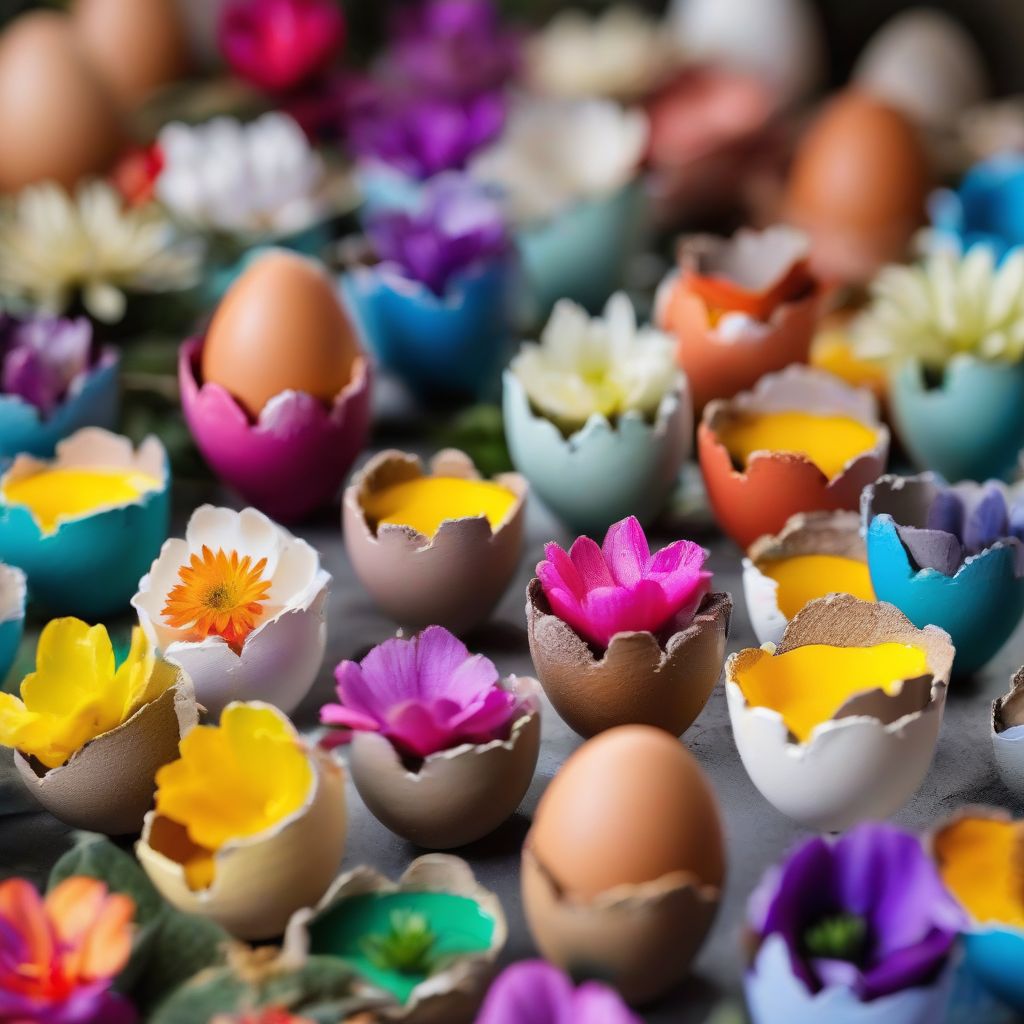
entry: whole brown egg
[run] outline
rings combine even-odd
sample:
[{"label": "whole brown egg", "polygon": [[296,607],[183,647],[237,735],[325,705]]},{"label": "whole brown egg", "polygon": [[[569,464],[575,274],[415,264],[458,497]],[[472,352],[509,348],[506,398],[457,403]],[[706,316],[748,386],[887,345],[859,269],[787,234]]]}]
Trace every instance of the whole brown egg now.
[{"label": "whole brown egg", "polygon": [[353,324],[342,305],[327,271],[314,260],[277,248],[258,256],[229,288],[211,320],[202,350],[201,369],[204,382],[217,384],[224,388],[255,418],[270,399],[285,390],[303,391],[329,405],[352,379],[353,363],[362,355]]},{"label": "whole brown egg", "polygon": [[82,50],[68,18],[60,13],[38,11],[21,15],[0,34],[0,191],[16,191],[34,182],[50,179],[69,187],[82,177],[107,171],[115,156],[123,137],[115,100]]}]

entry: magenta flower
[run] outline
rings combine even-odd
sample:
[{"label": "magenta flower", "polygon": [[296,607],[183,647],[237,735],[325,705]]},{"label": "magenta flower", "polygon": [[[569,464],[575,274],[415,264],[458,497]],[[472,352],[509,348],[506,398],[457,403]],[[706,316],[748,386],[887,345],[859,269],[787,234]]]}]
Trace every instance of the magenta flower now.
[{"label": "magenta flower", "polygon": [[60,317],[39,316],[22,322],[12,320],[6,330],[0,324],[0,394],[15,395],[39,409],[43,415],[48,415],[63,401],[73,383],[90,368],[92,352],[92,327],[86,318],[69,319]]},{"label": "magenta flower", "polygon": [[574,988],[570,979],[560,970],[546,962],[537,960],[520,962],[507,967],[493,983],[475,1024],[640,1024],[639,1018],[633,1014],[615,991],[602,983],[591,981]]},{"label": "magenta flower", "polygon": [[228,63],[239,76],[264,90],[281,91],[295,88],[326,68],[340,52],[345,42],[346,24],[338,0],[230,0],[222,10],[218,27],[220,49]]},{"label": "magenta flower", "polygon": [[635,517],[631,516],[609,527],[602,547],[587,536],[577,538],[567,553],[554,542],[545,545],[546,560],[537,565],[537,573],[552,612],[592,643],[604,649],[616,633],[632,631],[658,633],[670,624],[674,633],[689,624],[709,590],[712,574],[702,568],[708,553],[697,544],[682,539],[651,555],[643,529]]},{"label": "magenta flower", "polygon": [[344,660],[335,671],[339,704],[326,704],[321,710],[321,722],[347,730],[380,732],[405,756],[419,758],[466,743],[479,744],[506,737],[519,708],[515,695],[502,687],[494,663],[481,655],[471,655],[465,645],[445,628],[432,625],[411,639],[393,638],[373,648],[360,663]]}]

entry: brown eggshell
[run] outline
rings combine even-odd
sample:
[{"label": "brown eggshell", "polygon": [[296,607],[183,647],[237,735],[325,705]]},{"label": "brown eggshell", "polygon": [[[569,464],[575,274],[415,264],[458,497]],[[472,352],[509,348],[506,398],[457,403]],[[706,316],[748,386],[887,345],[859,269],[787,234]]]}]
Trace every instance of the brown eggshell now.
[{"label": "brown eggshell", "polygon": [[514,680],[515,690],[526,698],[532,693],[533,708],[516,721],[508,739],[477,745],[466,744],[428,756],[416,772],[408,771],[392,744],[378,733],[356,732],[350,748],[349,769],[359,794],[373,815],[393,832],[423,848],[450,849],[470,843],[491,833],[515,812],[532,782],[540,747],[539,685],[530,678]]},{"label": "brown eggshell", "polygon": [[104,173],[113,162],[123,136],[115,101],[77,41],[69,18],[59,13],[40,11],[21,15],[0,34],[0,191],[15,191],[41,180],[53,180],[69,188],[85,176]]},{"label": "brown eggshell", "polygon": [[731,596],[723,593],[707,594],[692,623],[663,642],[649,632],[619,632],[599,659],[585,640],[569,625],[553,614],[538,578],[528,585],[526,606],[530,652],[542,684],[557,713],[581,736],[589,737],[623,724],[653,725],[679,737],[702,711],[721,674],[732,609]]},{"label": "brown eggshell", "polygon": [[201,355],[202,380],[221,385],[243,405],[254,418],[271,398],[285,390],[303,391],[330,405],[352,377],[354,361],[362,355],[354,327],[340,301],[330,277],[317,261],[276,248],[255,259],[230,287],[211,320]]},{"label": "brown eggshell", "polygon": [[111,835],[137,833],[154,801],[156,770],[177,758],[179,739],[198,722],[198,713],[191,682],[181,670],[165,662],[156,662],[156,670],[176,674],[178,680],[156,699],[143,707],[119,727],[94,739],[79,750],[62,766],[48,770],[34,758],[15,752],[14,761],[24,783],[43,806],[58,819],[75,828]]},{"label": "brown eggshell", "polygon": [[521,886],[524,909],[532,936],[544,958],[576,976],[595,976],[617,988],[629,1003],[640,1005],[654,1000],[682,981],[713,923],[721,893],[717,886],[699,884],[687,874],[671,874],[653,883],[615,888],[585,903],[565,894],[535,855],[528,841],[522,853]]},{"label": "brown eggshell", "polygon": [[[364,499],[374,491],[425,475],[422,463],[416,456],[391,449],[379,453],[366,464],[345,491],[342,514],[346,550],[360,580],[378,604],[395,622],[418,629],[435,623],[457,633],[463,633],[486,620],[514,577],[522,550],[527,482],[517,473],[500,474],[493,480],[520,496],[508,518],[494,532],[484,516],[445,521],[431,539],[406,526],[385,524],[374,532],[364,513]],[[454,448],[440,451],[430,463],[430,475],[480,479],[470,457]]]},{"label": "brown eggshell", "polygon": [[818,511],[800,513],[788,519],[779,534],[761,536],[748,549],[748,557],[755,563],[809,555],[829,555],[867,562],[866,546],[860,531],[861,518],[858,512],[844,511]]},{"label": "brown eggshell", "polygon": [[129,110],[139,106],[154,90],[183,76],[188,68],[188,45],[184,26],[176,0],[77,0],[72,11],[74,28],[84,50],[121,104]]}]

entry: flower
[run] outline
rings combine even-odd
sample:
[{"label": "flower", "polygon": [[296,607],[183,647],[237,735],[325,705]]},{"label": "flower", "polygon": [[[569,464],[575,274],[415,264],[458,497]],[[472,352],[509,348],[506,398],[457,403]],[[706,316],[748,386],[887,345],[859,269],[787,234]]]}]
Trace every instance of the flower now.
[{"label": "flower", "polygon": [[492,984],[475,1024],[599,1024],[639,1024],[640,1019],[632,1013],[615,990],[599,982],[589,980],[575,989],[570,978],[557,968],[542,960],[517,962],[505,969]]},{"label": "flower", "polygon": [[963,254],[943,248],[927,256],[923,262],[913,266],[892,265],[883,269],[871,286],[871,304],[854,325],[854,335],[859,355],[899,363],[914,357],[930,369],[942,369],[957,354],[967,354],[981,360],[1015,363],[1024,359],[1024,251],[1011,251],[997,268],[995,252],[988,245],[975,245]]},{"label": "flower", "polygon": [[203,229],[233,234],[282,235],[298,232],[328,216],[328,203],[324,188],[325,170],[323,162],[293,118],[280,112],[271,112],[246,125],[233,117],[218,117],[196,127],[177,122],[164,126],[157,141],[165,163],[156,183],[157,196],[175,217]]},{"label": "flower", "polygon": [[523,386],[532,404],[543,414],[570,431],[582,426],[595,414],[612,420],[633,410],[653,420],[664,397],[680,387],[680,376],[672,354],[672,344],[668,336],[650,326],[638,330],[633,305],[623,292],[611,296],[601,317],[590,318],[583,308],[568,300],[559,300],[538,343],[526,342],[512,361],[510,369]]},{"label": "flower", "polygon": [[339,55],[345,43],[346,25],[341,6],[336,0],[232,0],[221,9],[217,31],[220,50],[235,73],[258,87],[274,91],[289,90],[304,83],[321,71]]},{"label": "flower", "polygon": [[82,386],[91,364],[93,332],[90,322],[84,317],[72,319],[39,315],[21,322],[12,321],[13,325],[5,331],[0,319],[0,393],[15,395],[34,406],[44,415],[49,415],[68,395],[71,390]]},{"label": "flower", "polygon": [[287,1009],[281,1007],[269,1007],[255,1011],[238,1014],[219,1014],[211,1019],[210,1024],[315,1024],[310,1018],[292,1015]]},{"label": "flower", "polygon": [[501,686],[495,665],[482,655],[471,655],[465,645],[444,627],[430,626],[410,639],[392,638],[373,648],[360,663],[344,660],[335,671],[339,704],[326,704],[321,710],[322,723],[347,730],[380,732],[407,757],[419,758],[466,743],[481,744],[504,736],[519,710],[515,696]]},{"label": "flower", "polygon": [[424,284],[437,295],[443,297],[452,279],[506,254],[510,244],[501,210],[498,204],[469,181],[453,174],[443,176],[429,185],[425,193],[424,208],[418,212],[395,211],[379,214],[370,220],[367,231],[377,256],[383,261],[396,267],[402,275]]},{"label": "flower", "polygon": [[137,1019],[133,1008],[111,989],[111,983],[128,962],[132,946],[132,921],[136,907],[128,895],[109,892],[101,881],[77,875],[64,880],[43,897],[29,881],[14,877],[0,883],[0,1019],[17,1024],[130,1024]]},{"label": "flower", "polygon": [[201,252],[193,241],[178,241],[173,226],[154,203],[127,209],[115,187],[96,180],[80,186],[73,196],[54,183],[46,182],[28,187],[0,205],[0,296],[55,314],[66,310],[79,295],[89,315],[103,322],[116,322],[124,316],[127,292],[160,292],[186,289],[197,281]]},{"label": "flower", "polygon": [[0,743],[33,756],[48,768],[58,767],[91,740],[118,727],[143,706],[155,699],[174,678],[173,673],[154,674],[155,658],[141,629],[133,629],[129,654],[118,667],[107,630],[102,624],[91,627],[77,618],[52,619],[43,630],[38,643],[36,671],[25,677],[20,688],[21,699],[6,693],[0,693]]},{"label": "flower", "polygon": [[[823,838],[812,838],[795,849],[780,866],[768,872],[749,902],[749,924],[759,945],[777,934],[786,945],[791,970],[812,994],[833,986],[852,990],[860,1001],[869,1001],[933,982],[946,964],[965,917],[945,887],[917,838],[889,824],[868,823],[858,826],[833,843]],[[758,973],[756,959],[751,972]]]},{"label": "flower", "polygon": [[180,758],[157,771],[156,813],[184,828],[192,847],[183,863],[189,886],[194,889],[208,888],[214,879],[214,854],[224,846],[236,839],[260,836],[304,807],[316,777],[310,758],[288,719],[271,707],[237,703],[225,708],[219,725],[198,725],[184,736],[179,745]]}]

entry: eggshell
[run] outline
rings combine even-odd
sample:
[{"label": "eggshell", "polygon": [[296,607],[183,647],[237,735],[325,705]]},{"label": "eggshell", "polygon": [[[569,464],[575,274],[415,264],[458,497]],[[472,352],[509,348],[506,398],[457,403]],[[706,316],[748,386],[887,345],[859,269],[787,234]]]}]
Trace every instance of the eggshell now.
[{"label": "eggshell", "polygon": [[784,219],[806,231],[812,238],[812,264],[817,275],[824,280],[855,283],[869,279],[881,264],[901,260],[914,231],[923,220],[925,199],[930,187],[929,163],[915,128],[901,113],[865,93],[850,89],[831,99],[800,141],[790,174],[784,205]]},{"label": "eggshell", "polygon": [[808,604],[787,626],[776,655],[811,643],[845,647],[894,642],[914,645],[925,650],[931,675],[905,681],[900,691],[890,696],[878,689],[854,695],[828,721],[817,725],[807,743],[796,743],[777,710],[749,705],[736,679],[749,659],[761,654],[757,649],[732,654],[726,663],[726,694],[735,742],[750,779],[768,802],[803,827],[821,831],[842,831],[864,820],[884,819],[901,807],[919,787],[928,770],[938,738],[954,651],[947,634],[933,625],[919,631],[894,605],[861,601],[849,595],[831,595]]},{"label": "eggshell", "polygon": [[607,650],[597,658],[589,645],[573,628],[552,613],[539,580],[535,579],[528,585],[526,610],[531,655],[544,689],[559,715],[581,736],[588,737],[617,726],[635,723],[656,726],[678,737],[697,719],[721,675],[732,608],[729,594],[708,594],[691,624],[663,642],[649,632],[617,632]]},{"label": "eggshell", "polygon": [[633,514],[644,524],[654,519],[664,506],[692,447],[693,417],[689,388],[681,376],[679,390],[667,394],[661,401],[653,425],[635,411],[623,415],[614,425],[601,415],[593,414],[582,428],[566,438],[554,423],[535,412],[516,374],[506,370],[503,377],[503,414],[506,437],[514,466],[530,481],[531,488],[564,523],[581,532],[602,535],[609,525]]},{"label": "eggshell", "polygon": [[21,15],[0,34],[0,192],[18,190],[37,181],[52,179],[69,188],[86,175],[103,173],[111,164],[123,137],[115,102],[77,42],[69,18],[56,12],[37,11]]},{"label": "eggshell", "polygon": [[[858,508],[861,490],[884,471],[889,449],[889,430],[878,421],[877,402],[868,390],[851,388],[831,375],[796,364],[781,372],[763,377],[751,392],[742,392],[730,401],[714,401],[706,407],[698,432],[699,460],[712,509],[721,528],[745,549],[762,535],[779,532],[791,515],[801,512]],[[743,472],[734,471],[730,455],[716,433],[732,414],[776,412],[790,410],[850,416],[873,428],[878,435],[875,447],[851,460],[831,481],[815,464],[801,454],[784,452],[754,452]]]},{"label": "eggshell", "polygon": [[188,66],[187,42],[185,28],[175,0],[149,0],[126,3],[122,0],[75,0],[72,13],[75,32],[85,52],[105,79],[114,95],[129,110],[140,105],[154,90],[183,76]]},{"label": "eggshell", "polygon": [[531,784],[539,752],[541,728],[538,696],[539,686],[534,679],[510,679],[516,691],[529,701],[528,710],[514,724],[508,739],[481,744],[465,744],[429,755],[415,772],[407,769],[390,741],[376,732],[355,732],[350,747],[349,768],[357,790],[372,814],[393,832],[422,848],[449,849],[469,844],[491,833],[515,812]]},{"label": "eggshell", "polygon": [[329,888],[342,858],[347,830],[343,768],[316,750],[312,755],[316,764],[315,782],[303,807],[263,834],[229,842],[215,854],[215,878],[210,888],[195,892],[186,884],[183,866],[170,856],[182,841],[176,830],[153,810],[147,814],[135,852],[144,870],[163,897],[178,910],[212,919],[237,938],[252,941],[281,936],[292,914],[302,907],[314,905]]},{"label": "eggshell", "polygon": [[366,894],[404,892],[436,892],[472,899],[494,923],[490,948],[477,953],[458,956],[424,982],[414,988],[404,1005],[372,985],[356,980],[356,991],[381,996],[381,1003],[374,1019],[405,1024],[470,1024],[474,1019],[495,971],[495,963],[507,942],[508,928],[500,899],[477,881],[470,866],[458,857],[435,853],[416,858],[395,883],[368,866],[360,866],[338,877],[316,906],[298,910],[289,922],[284,941],[283,960],[292,964],[305,962],[312,952],[309,926],[321,916],[348,899]]},{"label": "eggshell", "polygon": [[332,281],[319,263],[283,249],[269,250],[254,260],[230,287],[210,322],[201,354],[202,381],[221,386],[256,418],[271,399],[285,391],[303,392],[329,405],[352,380],[361,352],[353,325],[335,293]]},{"label": "eggshell", "polygon": [[759,569],[761,561],[809,555],[832,555],[867,562],[866,548],[860,533],[860,516],[855,511],[799,513],[789,518],[779,534],[763,536],[753,543],[743,561],[743,584],[746,607],[755,634],[760,644],[780,642],[788,620],[778,606],[778,583]]},{"label": "eggshell", "polygon": [[25,785],[45,809],[70,827],[110,835],[137,833],[153,803],[157,769],[177,758],[179,739],[198,723],[198,711],[191,682],[184,672],[166,662],[157,662],[155,671],[176,675],[177,681],[154,700],[139,709],[121,725],[85,744],[63,765],[49,770],[34,758],[15,751],[14,763]]},{"label": "eggshell", "polygon": [[417,456],[391,449],[376,454],[355,477],[344,494],[342,517],[346,550],[359,579],[382,610],[400,624],[418,629],[435,623],[462,634],[486,620],[516,573],[522,549],[527,482],[517,474],[501,474],[493,480],[520,496],[508,517],[494,532],[484,516],[444,521],[431,539],[405,525],[384,524],[373,531],[363,511],[363,499],[376,490],[425,475],[480,479],[470,457],[455,449],[445,449],[432,458],[428,475]]},{"label": "eggshell", "polygon": [[995,763],[1004,784],[1017,800],[1024,800],[1024,727],[1024,666],[1012,677],[1009,692],[995,699],[992,706],[991,731]]}]

